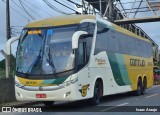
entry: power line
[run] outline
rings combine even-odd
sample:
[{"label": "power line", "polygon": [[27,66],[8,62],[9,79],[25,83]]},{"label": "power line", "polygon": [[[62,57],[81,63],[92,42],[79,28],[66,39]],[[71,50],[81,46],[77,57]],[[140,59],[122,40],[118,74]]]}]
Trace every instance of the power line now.
[{"label": "power line", "polygon": [[[21,7],[13,0],[11,0],[12,2],[22,10],[25,11],[25,10]],[[26,5],[22,2],[26,7],[27,7],[39,17],[41,17],[35,12],[33,11],[35,10],[33,10]]]},{"label": "power line", "polygon": [[23,26],[10,26],[12,27],[23,28]]},{"label": "power line", "polygon": [[11,0],[12,2],[22,10],[24,11],[24,9],[17,4],[14,0]]},{"label": "power line", "polygon": [[45,13],[51,16],[52,16],[52,15],[45,11],[41,9],[35,5],[30,2],[26,0],[23,0],[26,2],[39,10],[40,10]]},{"label": "power line", "polygon": [[28,13],[28,12],[23,5],[21,0],[19,0],[19,1],[21,5],[24,10],[28,15],[30,17],[34,20],[36,19]]},{"label": "power line", "polygon": [[60,2],[56,0],[54,0],[54,1],[67,8],[73,11],[77,12],[77,11],[67,6]]},{"label": "power line", "polygon": [[54,6],[49,2],[47,0],[43,0],[50,8],[59,13],[69,15],[69,14],[64,12],[60,10]]},{"label": "power line", "polygon": [[83,6],[70,0],[66,0],[74,4],[78,7],[83,7]]},{"label": "power line", "polygon": [[24,5],[29,9],[40,18],[41,18],[41,16],[28,6],[22,1],[21,1],[23,4]]},{"label": "power line", "polygon": [[60,1],[62,1],[66,4],[68,4],[68,6],[75,7],[73,6],[67,2],[63,0]]},{"label": "power line", "polygon": [[[30,19],[23,15],[17,10],[10,5],[10,6],[13,10],[24,18],[30,21]],[[4,2],[5,4],[7,3],[3,0],[1,1]]]}]

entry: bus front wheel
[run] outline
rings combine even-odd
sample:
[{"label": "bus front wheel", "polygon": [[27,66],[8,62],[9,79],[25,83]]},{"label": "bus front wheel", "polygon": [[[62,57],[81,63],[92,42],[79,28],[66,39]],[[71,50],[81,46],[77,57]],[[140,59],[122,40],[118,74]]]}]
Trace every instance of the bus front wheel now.
[{"label": "bus front wheel", "polygon": [[99,82],[97,80],[94,87],[94,92],[92,100],[91,98],[91,102],[94,106],[95,105],[99,104],[101,96],[101,87]]}]

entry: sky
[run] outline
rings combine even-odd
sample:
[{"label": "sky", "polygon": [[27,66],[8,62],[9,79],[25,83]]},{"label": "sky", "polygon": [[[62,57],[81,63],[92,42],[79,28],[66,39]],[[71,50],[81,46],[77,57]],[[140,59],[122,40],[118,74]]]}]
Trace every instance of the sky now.
[{"label": "sky", "polygon": [[[22,0],[22,2],[26,5],[25,8],[28,11],[30,11],[32,16],[37,20],[37,19],[46,18],[53,16],[64,15],[55,11],[46,5],[43,1],[44,0]],[[11,27],[15,27],[16,25],[16,29],[14,29],[14,33],[16,31],[21,32],[21,28],[27,24],[28,22],[33,21],[27,14],[23,9],[19,1],[20,0],[10,0],[10,6]],[[0,50],[4,50],[5,52],[6,36],[6,4],[1,0],[0,1],[0,26],[1,24],[0,31]],[[155,23],[150,23],[136,24],[140,27],[159,45],[160,45],[160,22],[153,22]],[[59,9],[67,13],[73,13],[73,11],[58,4],[52,0],[47,0],[50,2]],[[58,0],[66,5],[76,9],[75,5],[74,5],[70,3],[65,0]],[[12,46],[12,51],[15,55],[16,49],[16,47],[17,43],[14,43]],[[137,14],[144,17],[150,16],[149,15],[151,14],[140,13],[142,14]],[[4,58],[0,53],[0,60],[2,60]],[[75,2],[80,2],[80,0],[72,0]],[[124,7],[128,8],[126,7],[131,7],[131,5],[129,5]],[[132,1],[134,0],[129,0]],[[46,12],[48,13],[45,13]]]},{"label": "sky", "polygon": [[[34,13],[31,13],[36,19],[37,20],[43,18],[47,18],[52,16],[65,15],[63,14],[58,13],[47,6],[43,1],[44,0],[21,0],[27,5],[26,8],[28,11],[32,11]],[[25,26],[28,22],[33,21],[22,9],[22,6],[21,8],[17,6],[21,6],[21,3],[20,5],[19,0],[10,0],[10,18],[11,26],[21,26],[17,28],[20,29],[21,29],[21,27]],[[5,52],[6,36],[6,4],[0,0],[0,26],[1,24],[0,31],[0,50],[4,50]],[[47,0],[56,6],[60,9],[62,9],[67,13],[72,13],[74,12],[68,9],[69,8],[64,8],[63,6],[56,4],[58,3],[52,2],[54,0]],[[16,51],[16,47],[14,47],[18,44],[16,43],[15,42],[12,46],[12,51],[14,55]],[[0,52],[0,60],[2,60],[4,58]],[[76,8],[73,4],[67,3],[68,6],[72,6]],[[26,17],[30,19],[31,20],[26,19]],[[28,4],[30,3],[34,5],[32,5]],[[31,9],[31,10],[28,8],[29,6]],[[35,15],[34,11],[35,12],[37,13]],[[45,13],[46,11],[48,13]],[[62,0],[64,1],[66,0]],[[76,1],[78,0],[74,0]],[[18,10],[18,14],[17,12]],[[44,10],[45,12],[43,12]],[[29,2],[26,2],[27,1]],[[24,16],[21,16],[22,15]]]}]

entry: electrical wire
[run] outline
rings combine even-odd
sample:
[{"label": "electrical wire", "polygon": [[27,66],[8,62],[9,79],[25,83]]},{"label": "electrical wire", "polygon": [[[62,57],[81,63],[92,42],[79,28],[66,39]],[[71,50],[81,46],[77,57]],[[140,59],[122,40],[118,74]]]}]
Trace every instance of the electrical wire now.
[{"label": "electrical wire", "polygon": [[[36,13],[36,12],[26,5],[25,5],[23,1],[22,3],[27,7],[40,18],[42,17]],[[14,0],[11,0],[12,2],[22,10],[24,11],[24,9],[17,4]]]},{"label": "electrical wire", "polygon": [[67,5],[72,7],[76,7],[63,0],[60,1],[62,1]]},{"label": "electrical wire", "polygon": [[20,0],[19,1],[20,3],[25,12],[29,15],[28,16],[34,20],[36,19],[32,16],[30,14],[25,8],[23,5],[22,1]]},{"label": "electrical wire", "polygon": [[35,5],[30,2],[26,0],[23,0],[26,2],[39,10],[51,16],[53,16],[51,14],[41,9]]},{"label": "electrical wire", "polygon": [[14,0],[11,0],[12,2],[22,10],[25,10],[17,4]]},{"label": "electrical wire", "polygon": [[[31,20],[22,14],[20,12],[10,5],[10,6],[16,13],[20,15],[24,18],[30,21]],[[4,2],[5,4],[7,3],[3,0],[1,1]]]},{"label": "electrical wire", "polygon": [[83,6],[70,0],[67,0],[67,1],[72,3],[76,5],[78,7],[83,7]]},{"label": "electrical wire", "polygon": [[49,2],[47,0],[43,0],[50,8],[59,13],[69,15],[69,14],[64,12],[60,10],[54,6]]},{"label": "electrical wire", "polygon": [[60,2],[56,0],[54,0],[54,1],[67,8],[75,12],[77,12],[77,11],[67,6]]},{"label": "electrical wire", "polygon": [[39,14],[35,12],[36,11],[32,9],[28,6],[21,0],[21,1],[23,4],[25,6],[29,9],[40,18],[42,18]]}]

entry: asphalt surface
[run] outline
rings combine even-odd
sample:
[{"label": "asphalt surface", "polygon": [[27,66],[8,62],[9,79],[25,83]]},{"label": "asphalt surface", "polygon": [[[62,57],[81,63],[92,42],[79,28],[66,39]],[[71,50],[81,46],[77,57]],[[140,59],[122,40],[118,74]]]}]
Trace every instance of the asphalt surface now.
[{"label": "asphalt surface", "polygon": [[[115,109],[119,108],[126,109],[124,108],[128,109],[134,106],[134,107],[147,106],[159,106],[160,109],[160,86],[155,86],[150,89],[147,89],[145,95],[137,96],[133,96],[132,94],[128,93],[119,94],[108,96],[103,97],[101,100],[100,104],[97,106],[91,106],[93,105],[89,104],[89,100],[80,101],[74,102],[68,102],[64,103],[59,102],[55,103],[55,105],[51,107],[47,107],[42,104],[37,104],[32,106],[39,106],[43,108],[43,110],[48,111],[66,111],[77,112],[75,111],[83,112],[81,111],[90,112],[97,112],[116,111]],[[122,110],[117,110],[117,112],[122,111]],[[127,111],[128,110],[123,110],[125,111]]]},{"label": "asphalt surface", "polygon": [[[146,115],[159,114],[160,114],[160,86],[157,85],[157,86],[152,87],[151,89],[147,89],[146,94],[144,95],[138,96],[134,96],[129,93],[118,94],[116,95],[106,96],[102,98],[100,104],[97,106],[93,106],[87,103],[89,102],[88,100],[73,102],[64,102],[66,103],[61,102],[57,102],[51,107],[47,107],[40,103],[29,106],[30,107],[36,108],[39,107],[41,108],[43,112],[48,112],[46,113],[40,113],[43,114],[47,115],[46,114],[64,115],[71,115],[76,113],[76,115],[80,114],[84,114],[83,112],[90,115],[93,114],[99,115],[100,114],[105,114],[105,115],[110,113],[114,115],[117,114],[127,115],[130,114],[130,115],[134,114],[143,114],[138,112],[143,111]],[[22,113],[0,113],[0,114],[4,115],[8,114],[17,115],[22,115]],[[27,104],[26,106],[22,106],[23,108],[28,107]],[[32,114],[34,113],[29,113]]]}]

